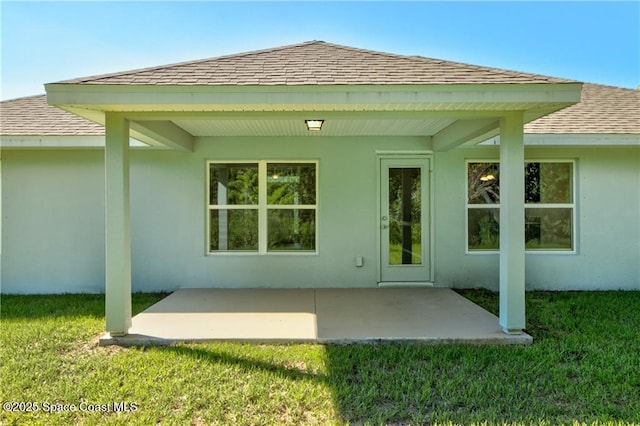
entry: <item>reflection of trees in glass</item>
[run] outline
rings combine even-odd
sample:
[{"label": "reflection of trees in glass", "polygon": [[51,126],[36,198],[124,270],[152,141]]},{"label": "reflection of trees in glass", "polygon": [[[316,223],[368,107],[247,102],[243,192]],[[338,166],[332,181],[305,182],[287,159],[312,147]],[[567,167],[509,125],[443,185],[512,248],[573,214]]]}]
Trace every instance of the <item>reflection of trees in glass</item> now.
[{"label": "reflection of trees in glass", "polygon": [[525,164],[525,203],[570,203],[572,196],[572,163],[566,162],[558,162],[554,163],[542,162],[531,162]]},{"label": "reflection of trees in glass", "polygon": [[299,209],[274,209],[268,211],[268,250],[307,250],[311,251],[315,250],[315,210]]},{"label": "reflection of trees in glass", "polygon": [[499,193],[499,163],[468,163],[468,204],[494,204],[499,203],[500,198]]},{"label": "reflection of trees in glass", "polygon": [[[555,204],[572,203],[572,162],[530,162],[525,164],[525,203],[532,204]],[[527,248],[549,248],[568,249],[572,248],[571,238],[572,230],[571,209],[557,208],[548,208],[544,209],[528,207],[525,211],[525,239]]]},{"label": "reflection of trees in glass", "polygon": [[[487,163],[468,163],[467,177],[468,199],[468,204],[479,205],[492,205],[500,203],[499,180],[500,176],[498,163],[485,162]],[[499,248],[499,208],[477,208],[479,209],[468,209],[468,249],[486,250]]]},{"label": "reflection of trees in glass", "polygon": [[258,204],[258,164],[211,164],[210,177],[210,205],[254,205]]},{"label": "reflection of trees in glass", "polygon": [[543,249],[547,248],[564,249],[572,249],[572,209],[566,208],[527,208],[525,211],[525,240],[526,248],[536,248]]},{"label": "reflection of trees in glass", "polygon": [[[527,249],[572,249],[572,220],[573,208],[556,205],[559,204],[573,204],[573,162],[527,162],[524,169],[525,177],[524,199],[525,203],[525,244]],[[475,205],[487,205],[499,203],[499,163],[468,163],[468,170],[468,229],[468,249],[499,249],[499,208],[486,208]]]},{"label": "reflection of trees in glass", "polygon": [[[421,177],[419,168],[390,168],[388,173],[389,203],[389,243],[391,252],[396,251],[401,253],[398,264],[418,264],[422,262],[421,249],[422,230],[421,225]],[[394,264],[393,259],[389,260]]]},{"label": "reflection of trees in glass", "polygon": [[314,164],[303,164],[285,163],[281,164],[273,163],[269,163],[267,170],[267,203],[271,205],[312,205],[316,203],[316,177]]},{"label": "reflection of trees in glass", "polygon": [[[210,251],[262,251],[265,243],[268,250],[315,250],[316,216],[316,163],[271,163],[264,161],[257,161],[253,163],[209,163]],[[260,242],[259,219],[265,213],[267,217],[266,230],[267,242]],[[261,198],[260,189],[266,190],[266,199]],[[269,209],[276,205],[281,209]],[[258,187],[266,184],[266,188]]]},{"label": "reflection of trees in glass", "polygon": [[[316,204],[316,169],[315,164],[295,163],[269,163],[267,167],[267,205],[289,206],[312,205]],[[268,214],[268,250],[315,250],[315,210],[299,209],[293,208],[291,209],[269,209]]]},{"label": "reflection of trees in glass", "polygon": [[475,208],[468,210],[468,245],[469,249],[484,250],[492,250],[499,249],[499,208]]},{"label": "reflection of trees in glass", "polygon": [[211,210],[210,233],[211,231],[210,246],[210,251],[245,250],[254,251],[258,250],[258,213],[257,209],[243,209],[237,210],[221,209],[219,210]]}]

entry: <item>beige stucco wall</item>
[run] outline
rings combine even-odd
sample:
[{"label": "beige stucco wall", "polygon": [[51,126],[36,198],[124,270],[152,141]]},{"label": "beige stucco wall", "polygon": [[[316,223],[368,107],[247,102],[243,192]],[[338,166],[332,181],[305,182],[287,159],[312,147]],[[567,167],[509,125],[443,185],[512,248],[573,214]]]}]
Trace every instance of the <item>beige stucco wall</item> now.
[{"label": "beige stucco wall", "polygon": [[[376,150],[422,150],[426,144],[422,138],[340,138],[308,137],[300,138],[198,138],[194,153],[134,150],[131,157],[133,291],[170,290],[180,287],[302,287],[376,286],[377,269],[377,207]],[[102,150],[4,150],[2,157],[2,293],[97,292],[104,291],[104,179]],[[640,148],[528,148],[525,155],[532,159],[576,159],[578,240],[576,254],[526,254],[526,280],[528,288],[561,289],[640,289]],[[237,255],[215,256],[206,255],[206,160],[311,159],[319,160],[318,255],[279,256]],[[498,288],[498,254],[465,254],[465,159],[498,158],[496,147],[481,147],[434,154],[434,267],[436,284],[445,286]],[[355,267],[355,256],[364,256],[364,267]]]}]

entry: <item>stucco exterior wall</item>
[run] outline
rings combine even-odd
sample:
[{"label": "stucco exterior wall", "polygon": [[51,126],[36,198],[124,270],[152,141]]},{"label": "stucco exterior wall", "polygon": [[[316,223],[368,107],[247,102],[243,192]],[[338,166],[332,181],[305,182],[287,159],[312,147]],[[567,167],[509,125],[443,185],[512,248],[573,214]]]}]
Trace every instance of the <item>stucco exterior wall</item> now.
[{"label": "stucco exterior wall", "polygon": [[[132,150],[131,195],[132,274],[134,291],[172,290],[181,287],[361,287],[377,285],[377,207],[376,150],[423,150],[426,144],[423,138],[346,138],[306,137],[302,138],[198,138],[194,153],[144,150]],[[104,288],[104,166],[102,150],[5,150],[2,154],[2,293],[103,292]],[[526,148],[528,159],[576,159],[577,250],[575,254],[526,254],[526,280],[528,289],[640,289],[640,148]],[[318,226],[319,230],[318,255],[206,255],[206,160],[260,160],[319,160]],[[498,289],[498,254],[465,254],[465,159],[498,159],[497,147],[479,147],[434,154],[434,268],[436,285],[455,287],[483,287]],[[364,266],[356,267],[355,256],[364,256]]]},{"label": "stucco exterior wall", "polygon": [[2,254],[0,290],[4,293],[29,293],[100,292],[104,290],[104,168],[103,155],[100,150],[69,151],[64,150],[2,150]]},{"label": "stucco exterior wall", "polygon": [[[364,287],[377,285],[377,206],[376,149],[424,150],[425,138],[305,138],[202,138],[197,140],[195,152],[187,154],[168,152],[134,152],[132,160],[135,165],[132,175],[132,194],[133,284],[136,289],[188,287]],[[246,254],[206,254],[206,160],[318,160],[318,254],[278,254],[268,255]],[[364,266],[356,267],[356,256],[364,257]]]}]

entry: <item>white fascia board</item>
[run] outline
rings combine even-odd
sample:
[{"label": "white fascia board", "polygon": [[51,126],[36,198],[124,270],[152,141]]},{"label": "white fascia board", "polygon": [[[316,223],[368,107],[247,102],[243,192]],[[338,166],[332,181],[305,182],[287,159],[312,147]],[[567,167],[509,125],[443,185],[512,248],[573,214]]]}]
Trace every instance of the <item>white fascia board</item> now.
[{"label": "white fascia board", "polygon": [[[41,148],[104,148],[105,144],[105,136],[52,136],[48,135],[38,136],[28,136],[16,135],[14,136],[0,136],[0,147],[8,149]],[[150,146],[131,137],[130,142],[130,147],[135,148],[144,148]]]},{"label": "white fascia board", "polygon": [[505,110],[551,109],[556,110],[580,101],[581,83],[547,84],[468,84],[446,85],[378,85],[276,86],[189,86],[169,85],[165,86],[123,85],[58,84],[45,84],[48,102],[52,105],[115,111],[196,111],[241,109],[247,111],[273,110],[274,105],[286,105],[292,108],[297,106],[313,110],[321,109],[325,106],[356,106],[361,110],[377,110],[381,108],[414,110],[418,108],[424,110],[495,109],[495,105],[503,105]]},{"label": "white fascia board", "polygon": [[[524,134],[524,144],[530,146],[628,146],[640,146],[640,135],[636,134]],[[491,145],[500,145],[500,137],[496,136],[479,144],[484,146]]]}]

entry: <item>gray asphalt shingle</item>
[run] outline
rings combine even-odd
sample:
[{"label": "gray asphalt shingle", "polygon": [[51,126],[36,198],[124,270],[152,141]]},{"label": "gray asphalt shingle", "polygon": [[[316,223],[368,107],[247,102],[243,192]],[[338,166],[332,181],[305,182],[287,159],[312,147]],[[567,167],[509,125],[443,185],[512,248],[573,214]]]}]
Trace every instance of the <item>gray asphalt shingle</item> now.
[{"label": "gray asphalt shingle", "polygon": [[293,45],[162,66],[69,80],[59,83],[72,84],[144,85],[202,85],[206,86],[229,85],[235,86],[250,85],[383,85],[455,84],[564,83],[570,80],[521,72],[498,69],[416,56],[406,56],[348,47],[319,41],[311,41]]}]

